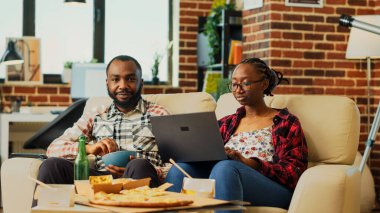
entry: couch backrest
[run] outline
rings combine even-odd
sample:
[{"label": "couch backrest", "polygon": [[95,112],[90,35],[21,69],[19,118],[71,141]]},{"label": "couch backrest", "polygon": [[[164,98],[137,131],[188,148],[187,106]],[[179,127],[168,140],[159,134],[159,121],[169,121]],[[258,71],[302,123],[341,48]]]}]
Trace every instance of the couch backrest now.
[{"label": "couch backrest", "polygon": [[[210,94],[203,92],[194,92],[192,93],[186,93],[164,94],[153,94],[143,95],[143,98],[147,100],[158,104],[164,107],[168,110],[170,114],[177,114],[199,112],[214,111],[216,107],[216,103],[214,99]],[[112,101],[110,97],[94,97],[88,99],[85,107],[84,112],[89,112],[94,110],[98,110],[99,107],[104,109],[110,105]]]},{"label": "couch backrest", "polygon": [[[265,97],[265,101],[268,106],[275,108],[282,108],[287,107],[289,111],[298,117],[300,121],[307,141],[309,152],[309,162],[314,163],[341,164],[351,165],[354,161],[358,146],[360,129],[360,115],[356,104],[350,99],[346,97],[322,95],[276,95],[272,97]],[[217,105],[216,114],[218,118],[234,113],[240,105],[235,99],[231,93],[220,96]]]}]

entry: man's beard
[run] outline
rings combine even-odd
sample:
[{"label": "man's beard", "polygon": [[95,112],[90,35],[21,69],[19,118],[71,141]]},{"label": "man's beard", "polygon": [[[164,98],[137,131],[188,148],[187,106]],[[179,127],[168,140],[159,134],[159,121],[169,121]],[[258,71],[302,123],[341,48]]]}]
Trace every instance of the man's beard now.
[{"label": "man's beard", "polygon": [[[142,86],[140,85],[139,89],[136,92],[136,93],[131,96],[128,100],[124,101],[119,101],[116,96],[115,94],[111,93],[107,86],[108,95],[113,99],[113,101],[115,104],[117,106],[124,109],[130,109],[136,106],[141,97]],[[124,92],[131,93],[128,90]]]}]

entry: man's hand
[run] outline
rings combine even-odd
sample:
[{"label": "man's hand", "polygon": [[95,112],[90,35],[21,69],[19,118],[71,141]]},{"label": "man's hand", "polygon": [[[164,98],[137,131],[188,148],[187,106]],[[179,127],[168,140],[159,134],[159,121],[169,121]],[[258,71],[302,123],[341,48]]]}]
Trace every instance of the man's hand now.
[{"label": "man's hand", "polygon": [[231,149],[232,148],[226,147],[225,148],[225,152],[226,154],[230,159],[239,161],[243,163],[252,168],[257,169],[259,167],[259,163],[256,160],[248,158],[245,158],[239,151]]},{"label": "man's hand", "polygon": [[112,165],[108,165],[108,166],[104,168],[113,174],[113,176],[118,178],[123,176],[124,172],[125,172],[125,168]]},{"label": "man's hand", "polygon": [[87,144],[86,146],[86,150],[87,154],[99,155],[102,156],[111,152],[118,150],[118,147],[116,143],[113,139],[109,138],[105,138],[99,141],[94,144]]}]

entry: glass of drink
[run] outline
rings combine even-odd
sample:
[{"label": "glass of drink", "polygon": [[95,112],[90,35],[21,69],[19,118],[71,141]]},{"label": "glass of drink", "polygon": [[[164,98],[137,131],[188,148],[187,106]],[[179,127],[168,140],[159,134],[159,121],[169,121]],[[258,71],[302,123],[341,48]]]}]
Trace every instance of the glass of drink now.
[{"label": "glass of drink", "polygon": [[182,189],[182,193],[190,195],[193,195],[202,197],[213,198],[215,194],[215,179],[210,179],[192,178],[184,177]]}]

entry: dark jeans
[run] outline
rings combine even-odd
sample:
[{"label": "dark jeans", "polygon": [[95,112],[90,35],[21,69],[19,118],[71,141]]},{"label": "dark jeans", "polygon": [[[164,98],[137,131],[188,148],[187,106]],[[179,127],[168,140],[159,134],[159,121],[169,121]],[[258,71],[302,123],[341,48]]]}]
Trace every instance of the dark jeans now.
[{"label": "dark jeans", "polygon": [[[225,200],[242,200],[251,202],[252,205],[257,206],[267,206],[288,209],[293,194],[293,190],[291,190],[266,177],[257,171],[240,162],[233,160],[225,160],[217,163],[208,162],[196,163],[178,163],[187,173],[196,178],[208,178],[215,179],[215,198]],[[169,190],[180,193],[184,175],[174,165],[170,170],[165,181],[174,184]]]},{"label": "dark jeans", "polygon": [[[64,160],[66,159],[52,157],[47,159],[41,164],[38,175],[37,179],[45,183],[50,184],[74,184],[74,165],[72,161]],[[135,159],[130,161],[126,167],[122,178],[129,178],[138,179],[150,177],[151,178],[150,187],[156,187],[160,185],[160,182],[156,171],[154,167],[148,160],[144,159]],[[98,171],[94,169],[90,169],[90,175],[93,176],[106,175],[111,173],[107,171]]]}]

